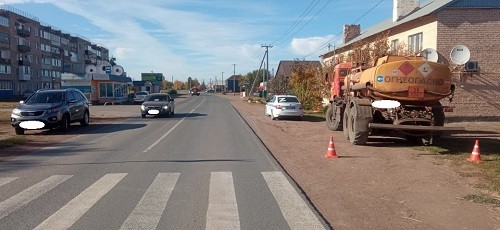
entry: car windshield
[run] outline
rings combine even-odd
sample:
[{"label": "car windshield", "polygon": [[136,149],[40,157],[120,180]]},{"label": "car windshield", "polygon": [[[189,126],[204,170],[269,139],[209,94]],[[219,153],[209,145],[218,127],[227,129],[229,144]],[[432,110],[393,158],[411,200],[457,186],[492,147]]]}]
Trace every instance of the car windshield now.
[{"label": "car windshield", "polygon": [[64,99],[63,92],[39,92],[34,94],[30,97],[28,99],[25,103],[29,104],[36,103],[58,103],[63,101]]},{"label": "car windshield", "polygon": [[287,102],[297,102],[297,103],[299,102],[297,98],[295,97],[278,97],[277,101],[280,103]]},{"label": "car windshield", "polygon": [[168,99],[167,95],[153,95],[149,96],[146,100],[147,101],[168,101]]}]

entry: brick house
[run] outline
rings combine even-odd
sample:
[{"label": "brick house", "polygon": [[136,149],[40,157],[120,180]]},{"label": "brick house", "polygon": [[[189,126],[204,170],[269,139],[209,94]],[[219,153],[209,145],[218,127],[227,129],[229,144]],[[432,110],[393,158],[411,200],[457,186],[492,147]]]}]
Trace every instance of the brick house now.
[{"label": "brick house", "polygon": [[[498,119],[500,115],[500,89],[500,31],[500,1],[482,0],[430,0],[422,4],[417,0],[394,0],[393,17],[382,22],[362,32],[359,25],[345,25],[344,30],[344,39],[342,44],[331,51],[322,55],[322,63],[326,66],[339,61],[349,61],[340,59],[344,58],[360,44],[372,44],[382,37],[387,37],[389,52],[396,54],[403,49],[411,54],[419,54],[423,49],[430,48],[435,49],[438,54],[438,62],[448,64],[454,73],[453,80],[455,85],[459,86],[455,92],[455,98],[451,104],[443,99],[442,104],[455,106],[455,112],[446,115],[457,120],[485,120]],[[470,51],[470,62],[477,63],[479,71],[466,75],[461,71],[464,66],[459,66],[450,61],[450,52],[456,45],[466,45]]]}]

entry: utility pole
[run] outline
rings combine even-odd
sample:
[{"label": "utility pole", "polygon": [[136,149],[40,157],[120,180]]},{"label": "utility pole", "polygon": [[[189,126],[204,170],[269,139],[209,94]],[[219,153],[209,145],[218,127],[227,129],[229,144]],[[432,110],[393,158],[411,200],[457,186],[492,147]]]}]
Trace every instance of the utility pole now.
[{"label": "utility pole", "polygon": [[222,87],[221,92],[224,92],[224,77],[223,76],[224,72],[223,71],[221,77],[222,77],[221,81],[222,83]]},{"label": "utility pole", "polygon": [[233,64],[233,97],[235,94],[236,89],[235,86],[236,77],[235,72],[235,68],[236,64]]},{"label": "utility pole", "polygon": [[274,47],[270,45],[262,45],[262,47],[266,48],[265,54],[266,58],[266,71],[264,75],[263,76],[263,91],[262,95],[264,98],[268,96],[264,94],[268,93],[265,91],[267,90],[266,83],[267,75],[269,72],[269,48],[270,48]]}]

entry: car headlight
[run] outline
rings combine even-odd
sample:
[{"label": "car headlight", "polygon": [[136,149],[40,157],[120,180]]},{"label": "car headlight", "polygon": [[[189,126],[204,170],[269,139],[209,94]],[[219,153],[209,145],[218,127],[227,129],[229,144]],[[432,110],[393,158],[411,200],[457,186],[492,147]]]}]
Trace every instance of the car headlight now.
[{"label": "car headlight", "polygon": [[12,114],[17,115],[21,115],[21,111],[20,110],[16,108],[17,109],[13,109]]},{"label": "car headlight", "polygon": [[141,110],[145,110],[145,106],[143,105],[141,105]]},{"label": "car headlight", "polygon": [[170,107],[166,106],[163,106],[163,109],[168,109]]},{"label": "car headlight", "polygon": [[46,110],[47,115],[48,114],[52,114],[57,113],[60,111],[60,108],[54,108]]}]

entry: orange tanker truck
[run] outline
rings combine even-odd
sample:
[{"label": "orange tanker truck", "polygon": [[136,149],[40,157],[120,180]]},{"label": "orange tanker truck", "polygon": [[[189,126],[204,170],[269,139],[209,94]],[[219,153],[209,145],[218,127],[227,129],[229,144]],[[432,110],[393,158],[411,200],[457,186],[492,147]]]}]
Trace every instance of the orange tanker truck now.
[{"label": "orange tanker truck", "polygon": [[424,144],[434,144],[442,131],[453,131],[465,129],[460,127],[444,127],[445,117],[444,111],[445,107],[441,105],[440,100],[446,97],[452,99],[455,87],[451,82],[452,74],[448,66],[439,63],[428,61],[418,56],[411,57],[391,55],[378,59],[377,63],[372,67],[350,63],[340,63],[335,66],[331,74],[327,75],[325,79],[330,88],[330,102],[326,116],[326,122],[329,129],[333,131],[343,130],[344,135],[352,144],[359,145],[366,144],[369,135],[379,136],[390,135],[396,131],[405,135],[406,139]]}]

